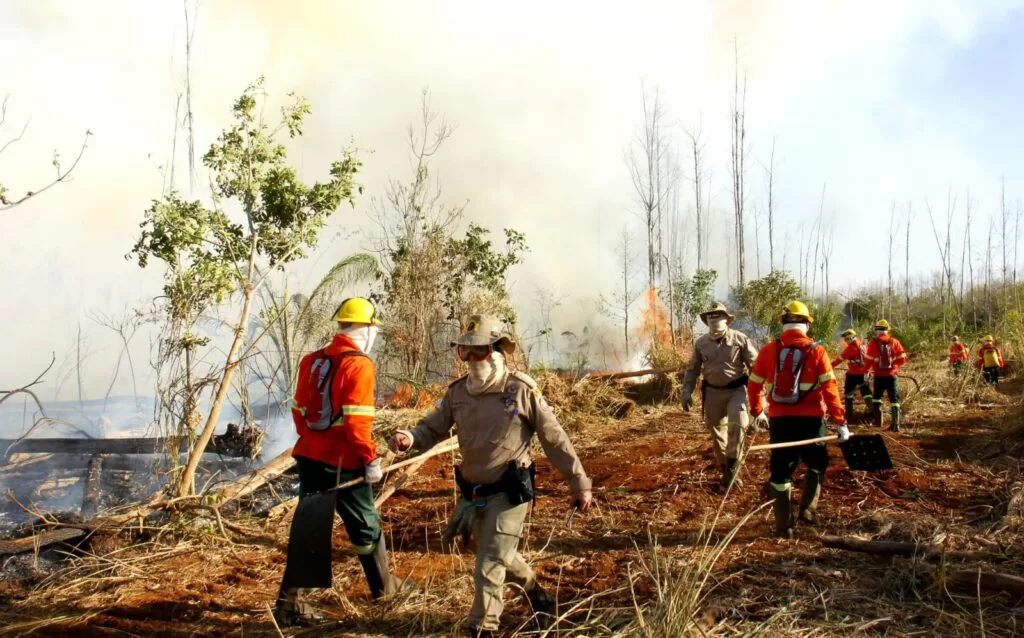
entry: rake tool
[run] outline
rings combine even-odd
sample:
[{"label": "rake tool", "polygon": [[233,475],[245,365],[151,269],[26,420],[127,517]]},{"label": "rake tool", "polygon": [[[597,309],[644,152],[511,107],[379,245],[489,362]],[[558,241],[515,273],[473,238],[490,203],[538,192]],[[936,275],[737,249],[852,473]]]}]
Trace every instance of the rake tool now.
[{"label": "rake tool", "polygon": [[[878,434],[853,435],[845,441],[840,442],[839,446],[850,470],[875,471],[893,469],[892,461],[882,436]],[[795,447],[839,440],[838,434],[810,439],[780,443],[757,445],[749,447],[747,452]]]}]

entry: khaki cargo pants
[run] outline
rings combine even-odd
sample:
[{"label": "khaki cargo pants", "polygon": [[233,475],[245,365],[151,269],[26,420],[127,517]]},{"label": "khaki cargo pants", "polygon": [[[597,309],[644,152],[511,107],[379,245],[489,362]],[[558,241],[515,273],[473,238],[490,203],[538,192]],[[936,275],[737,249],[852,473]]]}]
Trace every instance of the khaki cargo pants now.
[{"label": "khaki cargo pants", "polygon": [[733,389],[717,389],[708,387],[705,392],[703,407],[705,422],[711,434],[716,462],[719,467],[726,466],[726,459],[737,459],[738,451],[749,423],[749,413],[747,403],[746,386]]},{"label": "khaki cargo pants", "polygon": [[533,587],[536,575],[518,551],[518,545],[522,535],[529,504],[511,505],[506,495],[502,493],[488,497],[486,508],[478,512],[474,520],[473,535],[476,540],[476,559],[474,577],[475,590],[473,603],[468,620],[470,626],[480,630],[497,630],[504,605],[502,597],[505,579],[527,590]]}]

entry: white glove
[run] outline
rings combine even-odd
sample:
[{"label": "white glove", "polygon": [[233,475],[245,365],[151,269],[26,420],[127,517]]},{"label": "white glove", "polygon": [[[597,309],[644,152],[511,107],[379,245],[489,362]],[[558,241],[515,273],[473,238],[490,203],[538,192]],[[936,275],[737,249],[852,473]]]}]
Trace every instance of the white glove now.
[{"label": "white glove", "polygon": [[369,484],[375,484],[381,481],[383,477],[383,472],[380,458],[378,457],[365,466],[365,481]]},{"label": "white glove", "polygon": [[766,413],[762,411],[755,419],[755,425],[758,430],[764,430],[769,428],[769,419]]},{"label": "white glove", "polygon": [[837,431],[838,439],[840,442],[844,442],[850,438],[850,431],[847,425],[845,423],[838,426]]}]

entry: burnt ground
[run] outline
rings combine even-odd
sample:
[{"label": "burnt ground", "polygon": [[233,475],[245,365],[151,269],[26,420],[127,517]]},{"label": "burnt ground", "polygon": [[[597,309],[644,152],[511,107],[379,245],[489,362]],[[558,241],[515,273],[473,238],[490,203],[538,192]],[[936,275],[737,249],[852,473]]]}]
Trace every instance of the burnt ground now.
[{"label": "burnt ground", "polygon": [[[625,421],[600,419],[574,436],[585,466],[595,481],[596,506],[566,526],[568,489],[544,458],[538,460],[539,495],[523,550],[567,617],[560,635],[610,635],[636,619],[638,606],[650,617],[683,613],[682,599],[691,593],[700,630],[704,635],[1013,635],[1024,628],[1024,607],[1010,594],[964,586],[952,576],[959,570],[1024,575],[1024,551],[1016,517],[1006,515],[1010,484],[1017,480],[1023,440],[1012,401],[1022,386],[1012,382],[980,405],[966,406],[921,398],[907,416],[905,432],[884,435],[898,469],[872,474],[848,470],[834,445],[816,526],[800,526],[794,541],[771,538],[771,510],[760,488],[767,477],[767,452],[751,453],[742,470],[743,487],[726,494],[718,487],[708,439],[695,414],[668,408],[639,408]],[[20,557],[19,577],[0,582],[0,634],[62,636],[278,636],[269,614],[283,569],[288,523],[238,515],[223,536],[215,524],[173,523],[129,535],[98,538],[55,573],[32,573],[32,557]],[[381,508],[395,574],[418,582],[417,592],[376,605],[369,602],[367,589],[340,525],[335,529],[335,586],[310,598],[331,622],[301,635],[447,635],[459,632],[471,598],[472,553],[442,549],[438,539],[454,502],[450,456],[433,459]],[[950,553],[933,559],[877,556],[822,547],[822,534],[880,540],[942,543]],[[511,595],[504,619],[509,634],[530,624],[526,605]],[[703,588],[694,587],[700,565],[710,566]],[[768,442],[764,432],[753,437],[756,443]]]}]

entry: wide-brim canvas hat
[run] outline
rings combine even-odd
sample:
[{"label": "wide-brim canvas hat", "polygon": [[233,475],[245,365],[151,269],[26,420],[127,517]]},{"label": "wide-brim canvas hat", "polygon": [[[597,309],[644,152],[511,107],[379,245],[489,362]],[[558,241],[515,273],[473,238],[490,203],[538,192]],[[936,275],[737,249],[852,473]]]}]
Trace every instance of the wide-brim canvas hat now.
[{"label": "wide-brim canvas hat", "polygon": [[724,304],[715,302],[711,308],[699,314],[702,321],[705,325],[708,325],[708,316],[715,314],[724,314],[727,319],[727,323],[730,324],[735,321],[735,316],[729,313],[724,305]]},{"label": "wide-brim canvas hat", "polygon": [[500,342],[500,348],[507,354],[513,353],[516,348],[516,343],[511,337],[504,321],[493,315],[472,315],[468,320],[463,333],[450,345],[454,347],[459,345],[466,346],[488,346]]}]

